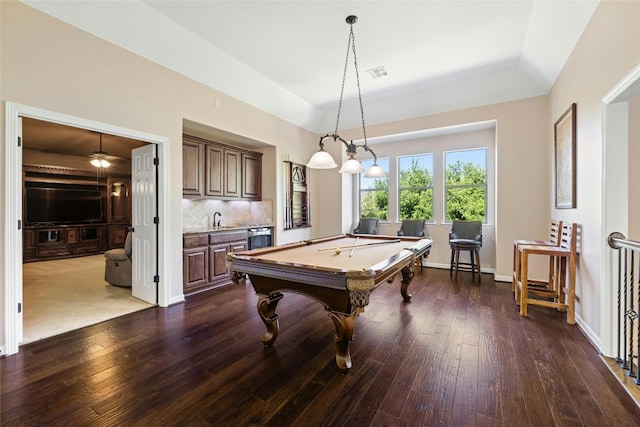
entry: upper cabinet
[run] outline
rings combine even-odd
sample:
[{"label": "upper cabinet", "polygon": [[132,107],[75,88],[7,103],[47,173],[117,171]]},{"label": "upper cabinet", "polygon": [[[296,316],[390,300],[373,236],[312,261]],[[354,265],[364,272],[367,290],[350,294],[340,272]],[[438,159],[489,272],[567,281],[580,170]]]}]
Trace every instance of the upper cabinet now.
[{"label": "upper cabinet", "polygon": [[185,136],[183,139],[183,151],[182,155],[183,163],[183,195],[199,196],[203,195],[203,185],[204,145],[197,141]]},{"label": "upper cabinet", "polygon": [[[232,149],[224,149],[224,161],[223,174],[225,182],[225,187],[224,196],[234,198],[239,198],[240,196],[241,174],[242,176],[240,159],[241,157],[241,153]],[[209,170],[209,173],[215,173],[215,170]]]},{"label": "upper cabinet", "polygon": [[221,197],[225,195],[224,188],[224,166],[223,168],[224,150],[220,147],[209,144],[204,144],[205,157],[204,164],[208,166],[206,176],[206,186],[205,195],[208,196]]},{"label": "upper cabinet", "polygon": [[241,156],[242,167],[241,165],[242,175],[242,193],[241,197],[254,200],[261,200],[261,194],[262,162],[261,153],[242,153]]},{"label": "upper cabinet", "polygon": [[214,198],[228,200],[261,200],[261,178],[262,154],[188,135],[183,135],[183,196],[190,197]]}]

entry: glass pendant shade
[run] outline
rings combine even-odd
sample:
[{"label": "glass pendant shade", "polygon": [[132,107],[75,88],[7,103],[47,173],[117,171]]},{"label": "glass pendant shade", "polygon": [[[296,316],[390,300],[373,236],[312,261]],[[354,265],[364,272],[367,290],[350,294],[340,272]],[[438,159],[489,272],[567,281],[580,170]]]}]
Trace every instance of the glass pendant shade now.
[{"label": "glass pendant shade", "polygon": [[332,157],[329,153],[323,150],[320,150],[314,154],[307,164],[307,167],[315,169],[329,169],[334,168],[338,166]]},{"label": "glass pendant shade", "polygon": [[341,173],[351,174],[355,174],[360,173],[364,171],[364,169],[359,161],[355,159],[351,158],[346,161],[345,162],[342,167],[339,171]]},{"label": "glass pendant shade", "polygon": [[365,175],[365,177],[370,178],[386,177],[387,176],[386,172],[383,168],[376,164],[373,164],[368,170]]}]

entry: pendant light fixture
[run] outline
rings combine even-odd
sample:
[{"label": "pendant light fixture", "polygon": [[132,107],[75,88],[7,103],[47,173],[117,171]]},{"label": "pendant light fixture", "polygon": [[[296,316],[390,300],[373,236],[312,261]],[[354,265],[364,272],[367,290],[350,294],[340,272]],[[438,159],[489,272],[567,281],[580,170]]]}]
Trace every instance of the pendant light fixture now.
[{"label": "pendant light fixture", "polygon": [[111,166],[111,164],[106,158],[107,154],[102,151],[102,138],[103,134],[99,133],[100,142],[99,143],[99,151],[92,153],[90,162],[94,167],[101,168],[107,168]]},{"label": "pendant light fixture", "polygon": [[[364,170],[360,162],[354,158],[359,148],[363,149],[371,154],[374,158],[374,162],[370,169],[365,174],[366,177],[386,177],[386,172],[377,163],[377,157],[373,151],[367,144],[365,124],[357,62],[355,42],[355,38],[353,30],[353,24],[357,22],[357,16],[351,15],[346,18],[346,22],[350,25],[350,29],[340,97],[338,108],[336,124],[333,134],[328,134],[321,137],[319,143],[320,150],[311,157],[306,166],[313,169],[330,169],[338,166],[330,154],[324,150],[324,141],[330,138],[336,141],[340,141],[345,145],[347,154],[349,158],[342,166],[339,173],[354,174],[363,172]],[[348,62],[350,49],[353,53],[355,70],[362,124],[363,136],[363,144],[359,145],[346,141],[337,134],[338,129]]]}]

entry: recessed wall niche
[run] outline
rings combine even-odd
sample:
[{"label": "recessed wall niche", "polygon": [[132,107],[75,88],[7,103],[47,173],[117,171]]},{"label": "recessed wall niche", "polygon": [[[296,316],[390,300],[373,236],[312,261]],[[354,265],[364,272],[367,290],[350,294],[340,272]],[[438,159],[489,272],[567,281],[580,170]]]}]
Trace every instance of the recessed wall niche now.
[{"label": "recessed wall niche", "polygon": [[294,163],[289,161],[285,161],[285,180],[284,178],[286,199],[285,208],[285,220],[284,229],[293,229],[310,227],[309,206],[309,188],[307,178],[307,170],[306,166]]}]

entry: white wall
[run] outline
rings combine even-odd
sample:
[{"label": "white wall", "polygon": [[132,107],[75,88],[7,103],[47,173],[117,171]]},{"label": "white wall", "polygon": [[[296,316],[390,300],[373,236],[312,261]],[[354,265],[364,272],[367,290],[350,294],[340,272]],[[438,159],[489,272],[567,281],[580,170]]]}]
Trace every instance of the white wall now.
[{"label": "white wall", "polygon": [[[603,335],[611,332],[601,330],[602,315],[600,303],[608,283],[603,283],[604,260],[606,256],[606,235],[603,225],[603,184],[604,180],[602,155],[604,151],[602,119],[604,114],[603,97],[640,63],[640,2],[630,2],[605,0],[601,2],[550,92],[548,123],[554,123],[573,101],[577,103],[577,208],[558,210],[551,208],[551,216],[567,221],[579,223],[582,227],[582,251],[579,257],[579,266],[577,286],[577,320],[598,345]],[[546,139],[553,140],[553,127],[548,126]]]},{"label": "white wall", "polygon": [[[169,139],[165,167],[168,185],[165,195],[169,209],[166,221],[168,229],[163,250],[169,260],[166,277],[160,277],[169,287],[170,300],[179,300],[182,294],[182,232],[181,183],[182,179],[181,144],[184,120],[196,123],[263,144],[265,148],[267,193],[275,194],[282,185],[278,155],[268,151],[268,147],[275,147],[288,153],[293,161],[306,162],[315,149],[315,135],[166,69],[18,2],[4,0],[0,5],[0,97],[5,101],[160,136]],[[1,180],[2,198],[0,209],[5,212],[4,196],[10,186],[21,184]],[[5,164],[5,132],[1,136],[0,160]],[[275,232],[281,237],[287,238],[281,229],[283,221],[280,217],[273,219],[280,229]],[[6,287],[17,285],[2,282],[0,293],[4,297]],[[5,319],[4,300],[0,306],[0,318]],[[4,328],[0,337],[0,349],[5,345]],[[220,108],[216,107],[213,99],[220,99]],[[2,114],[2,126],[7,127]],[[5,237],[4,226],[0,233]],[[6,271],[3,263],[1,274]]]}]

